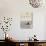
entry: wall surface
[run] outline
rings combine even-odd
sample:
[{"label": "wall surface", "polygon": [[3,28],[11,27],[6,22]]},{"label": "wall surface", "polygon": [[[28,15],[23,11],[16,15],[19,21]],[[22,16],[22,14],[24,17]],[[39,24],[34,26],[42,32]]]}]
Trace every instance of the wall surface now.
[{"label": "wall surface", "polygon": [[[37,35],[37,39],[42,40],[46,40],[46,27],[45,29],[46,25],[46,18],[45,20],[46,16],[46,7],[45,6],[38,8],[34,8],[31,6],[30,5],[28,0],[0,0],[0,19],[1,21],[4,16],[8,17],[12,17],[13,18],[12,23],[12,27],[11,25],[10,31],[7,32],[11,34],[9,35],[11,35],[15,38],[14,39],[16,38],[16,40],[28,40],[30,36],[31,38],[35,33]],[[33,28],[31,29],[21,29],[20,26],[20,17],[21,13],[23,13],[24,12],[32,12],[33,14]],[[0,39],[4,39],[4,37],[2,37],[4,34],[2,30],[0,28],[0,36],[1,34]],[[3,34],[2,35],[2,33],[3,33]]]}]

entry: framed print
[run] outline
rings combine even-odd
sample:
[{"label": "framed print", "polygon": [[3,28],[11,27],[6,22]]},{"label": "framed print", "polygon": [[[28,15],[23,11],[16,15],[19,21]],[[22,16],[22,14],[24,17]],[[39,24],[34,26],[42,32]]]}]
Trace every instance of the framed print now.
[{"label": "framed print", "polygon": [[21,20],[20,23],[20,28],[23,29],[32,29],[33,23],[33,14],[28,12],[29,13],[23,13],[21,17],[20,15]]}]

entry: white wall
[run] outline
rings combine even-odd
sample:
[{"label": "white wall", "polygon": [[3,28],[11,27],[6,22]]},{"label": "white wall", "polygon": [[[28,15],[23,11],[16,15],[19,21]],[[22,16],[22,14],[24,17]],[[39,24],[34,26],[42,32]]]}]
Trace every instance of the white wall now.
[{"label": "white wall", "polygon": [[[40,8],[33,8],[30,5],[28,0],[0,0],[0,15],[1,17],[6,16],[7,17],[8,16],[8,17],[13,17],[13,22],[12,22],[12,25],[11,28],[9,32],[10,34],[12,34],[13,37],[16,37],[17,40],[27,40],[29,37],[32,37],[35,34],[37,35],[37,37],[39,40],[43,40],[46,39],[45,36],[46,33],[45,33],[45,30],[46,30],[45,26],[46,27],[45,25],[46,25],[46,23],[45,23],[46,20],[45,20],[45,15],[46,15],[45,11],[46,12],[46,8],[43,7],[40,7]],[[24,12],[24,11],[30,11],[30,12],[33,12],[33,28],[32,29],[22,29],[20,28],[20,14],[21,14],[21,12]],[[2,39],[2,35],[0,39]],[[1,34],[1,33],[0,33]],[[45,33],[45,34],[44,34]]]},{"label": "white wall", "polygon": [[45,17],[46,13],[45,15],[46,9],[44,8],[43,8],[36,10],[35,8],[34,15],[34,26],[33,30],[37,36],[38,39],[43,40],[44,40],[46,36],[45,35]]}]

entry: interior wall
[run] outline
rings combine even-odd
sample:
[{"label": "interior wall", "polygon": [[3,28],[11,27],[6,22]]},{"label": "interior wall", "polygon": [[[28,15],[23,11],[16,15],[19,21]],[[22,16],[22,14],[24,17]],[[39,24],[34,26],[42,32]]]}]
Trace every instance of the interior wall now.
[{"label": "interior wall", "polygon": [[[46,35],[45,30],[46,30],[45,27],[45,17],[46,13],[44,12],[46,12],[46,8],[45,7],[35,8],[34,8],[31,6],[30,5],[28,0],[0,0],[0,18],[5,16],[8,17],[12,17],[12,19],[13,17],[12,24],[10,31],[7,32],[11,34],[12,34],[13,37],[17,39],[15,40],[28,40],[30,36],[31,38],[35,33],[37,37],[37,39],[41,40],[45,40],[45,33]],[[33,12],[33,28],[31,29],[21,29],[20,26],[20,16],[22,12],[25,12],[23,11]],[[1,35],[2,32],[1,30],[0,34],[1,36],[0,37],[1,40],[3,38],[4,39],[4,37],[2,37],[2,33]]]}]

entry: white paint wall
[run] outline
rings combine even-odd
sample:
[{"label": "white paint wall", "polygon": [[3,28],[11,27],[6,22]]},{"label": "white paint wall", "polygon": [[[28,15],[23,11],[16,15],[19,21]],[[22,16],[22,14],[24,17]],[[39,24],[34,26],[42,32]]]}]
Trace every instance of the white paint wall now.
[{"label": "white paint wall", "polygon": [[[46,22],[45,18],[46,14],[46,8],[42,7],[38,8],[32,8],[30,5],[28,0],[0,0],[0,16],[7,16],[5,17],[9,16],[7,17],[13,17],[13,23],[12,21],[11,31],[10,29],[9,33],[18,40],[26,40],[30,37],[31,37],[35,34],[36,34],[38,39],[41,40],[42,40],[46,39],[45,33],[46,35],[45,30],[46,30],[45,26],[46,28],[45,24],[46,26],[45,20]],[[23,11],[29,11],[33,12],[33,28],[31,29],[20,29],[20,17],[19,19],[21,12],[25,12]],[[0,36],[0,39],[2,39],[2,36]],[[0,34],[3,35],[1,34],[2,32],[1,30]]]},{"label": "white paint wall", "polygon": [[45,32],[44,34],[45,30],[45,17],[46,13],[45,15],[46,9],[42,8],[40,9],[36,10],[38,11],[35,10],[34,15],[35,16],[34,19],[34,29],[33,30],[37,36],[38,39],[43,40],[45,39]]}]

